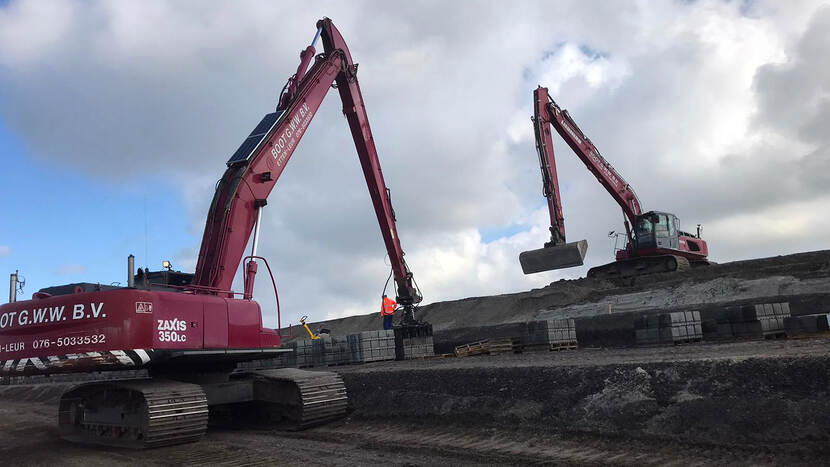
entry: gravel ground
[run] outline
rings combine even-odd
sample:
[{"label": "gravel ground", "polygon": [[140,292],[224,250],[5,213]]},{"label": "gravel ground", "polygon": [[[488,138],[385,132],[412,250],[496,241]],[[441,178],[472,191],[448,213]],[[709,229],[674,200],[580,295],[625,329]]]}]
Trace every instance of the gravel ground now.
[{"label": "gravel ground", "polygon": [[830,376],[830,338],[813,338],[612,350],[592,349],[368,364],[330,368],[343,374],[354,410],[347,419],[298,433],[259,429],[211,429],[200,443],[143,451],[78,446],[60,440],[57,436],[55,399],[65,384],[0,387],[0,458],[8,465],[421,465],[525,465],[529,464],[596,465],[816,465],[830,463],[828,384]]},{"label": "gravel ground", "polygon": [[17,402],[0,409],[0,457],[5,465],[40,466],[102,466],[125,465],[137,466],[200,465],[233,466],[264,465],[342,466],[349,465],[379,466],[484,465],[747,465],[815,465],[818,459],[776,450],[738,447],[728,449],[716,447],[587,435],[556,435],[527,430],[498,430],[487,427],[476,428],[465,425],[430,425],[396,422],[369,422],[352,418],[299,433],[292,433],[264,430],[211,430],[201,442],[143,451],[82,446],[59,440],[54,425],[55,409],[51,404]]}]

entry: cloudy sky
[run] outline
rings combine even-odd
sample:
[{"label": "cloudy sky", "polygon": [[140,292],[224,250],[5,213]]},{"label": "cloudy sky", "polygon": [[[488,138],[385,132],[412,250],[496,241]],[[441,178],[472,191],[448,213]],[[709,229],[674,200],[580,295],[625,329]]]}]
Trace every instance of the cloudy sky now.
[{"label": "cloudy sky", "polygon": [[[331,16],[351,47],[387,183],[391,187],[403,248],[427,302],[526,290],[558,280],[583,276],[588,267],[611,261],[614,251],[607,232],[622,229],[622,212],[559,138],[555,142],[568,239],[590,241],[586,267],[524,276],[516,259],[520,251],[541,247],[550,234],[531,128],[532,89],[544,85],[638,193],[644,208],[675,212],[689,231],[701,222],[713,261],[723,261],[830,248],[830,148],[830,7],[814,1],[387,2],[164,2],[57,2],[0,0],[0,187],[5,205],[0,228],[0,269],[5,274],[19,268],[27,280],[26,296],[42,287],[67,282],[124,282],[125,258],[130,253],[154,270],[167,258],[180,270],[193,270],[209,201],[227,159],[264,114],[270,111],[284,82],[297,66],[299,52],[312,40],[319,17]],[[376,311],[389,265],[337,93],[332,92],[323,104],[271,196],[264,215],[261,250],[274,266],[285,320],[296,323],[301,314],[317,319]],[[272,324],[273,294],[261,281],[257,296]]]}]

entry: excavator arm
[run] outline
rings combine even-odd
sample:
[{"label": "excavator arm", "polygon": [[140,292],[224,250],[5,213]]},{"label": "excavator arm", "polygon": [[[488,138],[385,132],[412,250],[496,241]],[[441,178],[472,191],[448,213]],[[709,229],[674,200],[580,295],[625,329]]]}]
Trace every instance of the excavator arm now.
[{"label": "excavator arm", "polygon": [[537,152],[539,156],[543,185],[543,193],[547,200],[551,224],[550,230],[552,239],[544,246],[548,247],[560,245],[566,243],[564,221],[555,162],[551,131],[550,130],[551,122],[547,107],[548,102],[538,89],[534,93],[534,114],[533,121]]},{"label": "excavator arm", "polygon": [[[608,161],[603,158],[599,151],[580,129],[566,110],[562,110],[549,95],[547,89],[540,86],[534,92],[534,99],[537,104],[537,110],[543,105],[547,119],[583,163],[620,206],[629,222],[633,224],[636,218],[641,212],[640,202],[631,187],[613,167]],[[553,161],[553,154],[552,145],[548,145],[549,151],[549,159]],[[553,180],[556,184],[555,170]],[[558,186],[556,190],[558,203]]]},{"label": "excavator arm", "polygon": [[[218,183],[205,226],[194,283],[202,289],[221,293],[230,289],[248,241],[255,229],[252,256],[256,256],[260,215],[269,195],[295,150],[330,87],[337,87],[343,103],[343,111],[348,121],[393,270],[397,289],[397,301],[403,305],[414,320],[413,308],[422,300],[405,260],[396,229],[389,191],[385,184],[356,74],[357,68],[342,37],[329,18],[317,22],[318,31],[311,45],[303,51],[297,73],[291,77],[282,92],[276,111],[266,115],[227,163],[226,172]],[[257,263],[248,261],[245,295],[250,298]],[[316,56],[314,45],[319,37],[323,41],[324,53]]]}]

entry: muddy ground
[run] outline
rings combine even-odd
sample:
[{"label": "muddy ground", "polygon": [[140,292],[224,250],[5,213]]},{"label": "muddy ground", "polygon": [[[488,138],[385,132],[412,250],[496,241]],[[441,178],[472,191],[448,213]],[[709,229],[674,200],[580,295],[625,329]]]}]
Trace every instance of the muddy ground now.
[{"label": "muddy ground", "polygon": [[329,367],[342,375],[349,391],[352,411],[347,419],[295,434],[260,428],[211,429],[202,442],[141,452],[71,445],[59,439],[55,428],[56,398],[66,384],[8,386],[0,389],[0,458],[12,465],[264,465],[490,465],[494,464],[629,465],[814,465],[830,463],[830,338],[816,338],[612,350],[590,349],[426,360]]}]

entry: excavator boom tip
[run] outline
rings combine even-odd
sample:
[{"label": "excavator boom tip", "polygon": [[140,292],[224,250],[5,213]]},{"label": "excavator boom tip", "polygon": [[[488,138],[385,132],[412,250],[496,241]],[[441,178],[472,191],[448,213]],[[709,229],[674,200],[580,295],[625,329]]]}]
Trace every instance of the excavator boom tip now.
[{"label": "excavator boom tip", "polygon": [[587,251],[588,245],[587,240],[579,240],[579,241],[522,252],[519,256],[519,260],[524,274],[529,274],[558,269],[574,267],[583,265],[584,258]]}]

